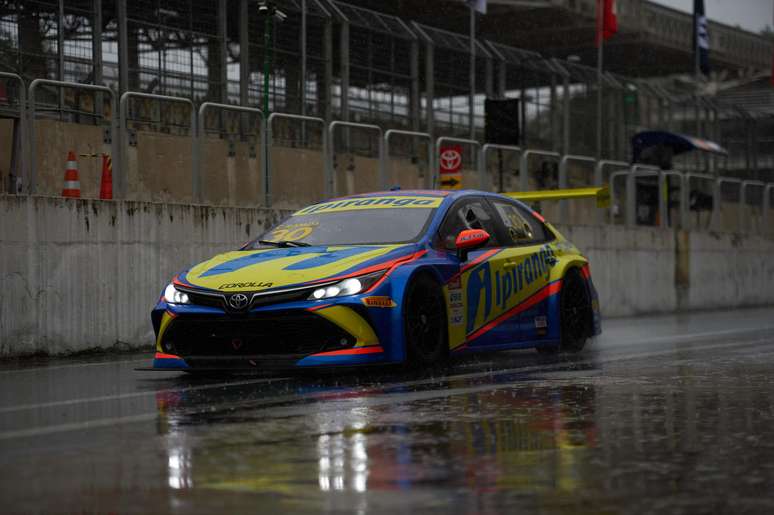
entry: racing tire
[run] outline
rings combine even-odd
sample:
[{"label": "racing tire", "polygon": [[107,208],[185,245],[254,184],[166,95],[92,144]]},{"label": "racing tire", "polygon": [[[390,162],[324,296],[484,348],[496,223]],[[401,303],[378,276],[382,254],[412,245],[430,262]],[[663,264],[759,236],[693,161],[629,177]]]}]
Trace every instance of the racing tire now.
[{"label": "racing tire", "polygon": [[565,275],[563,279],[559,302],[561,343],[558,350],[565,352],[578,352],[583,349],[592,332],[591,329],[592,317],[591,300],[586,282],[577,268],[571,268]]},{"label": "racing tire", "polygon": [[409,285],[406,292],[403,313],[407,357],[409,366],[416,367],[424,367],[442,363],[448,356],[447,318],[445,301],[441,287],[435,280],[426,274],[422,274],[413,279]]}]

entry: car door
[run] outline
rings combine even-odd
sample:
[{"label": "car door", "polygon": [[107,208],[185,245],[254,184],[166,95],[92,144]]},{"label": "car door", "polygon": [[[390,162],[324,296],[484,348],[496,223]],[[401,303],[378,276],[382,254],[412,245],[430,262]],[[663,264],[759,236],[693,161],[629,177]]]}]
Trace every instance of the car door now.
[{"label": "car door", "polygon": [[549,284],[551,268],[556,262],[547,244],[554,237],[531,211],[516,203],[503,199],[490,198],[489,201],[493,209],[497,223],[504,232],[502,239],[504,248],[500,255],[503,262],[502,275],[496,278],[500,291],[498,298],[500,302],[499,311],[507,314],[507,321],[502,322],[516,338],[515,343],[525,343],[543,338],[548,334],[548,322],[547,303],[542,300]]},{"label": "car door", "polygon": [[459,201],[450,208],[439,231],[439,245],[450,253],[456,252],[455,241],[458,234],[465,229],[484,229],[490,234],[490,240],[486,246],[469,253],[468,258],[459,264],[459,270],[446,285],[447,305],[449,316],[449,337],[451,349],[467,344],[478,346],[498,345],[508,343],[512,338],[507,327],[489,326],[497,316],[498,296],[495,280],[505,265],[501,240],[503,235],[491,206],[483,197],[467,197]]}]

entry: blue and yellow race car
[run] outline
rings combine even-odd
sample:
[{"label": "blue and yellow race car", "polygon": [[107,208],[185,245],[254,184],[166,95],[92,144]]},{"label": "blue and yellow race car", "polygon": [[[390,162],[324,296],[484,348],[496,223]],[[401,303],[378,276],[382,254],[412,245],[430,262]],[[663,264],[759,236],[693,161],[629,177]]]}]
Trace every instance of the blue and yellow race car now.
[{"label": "blue and yellow race car", "polygon": [[422,190],[383,192],[350,196],[305,207],[241,249],[215,256],[177,275],[165,289],[151,316],[156,336],[154,368],[188,370],[252,369],[402,363],[427,366],[461,353],[532,347],[542,352],[579,351],[589,338],[601,332],[598,298],[590,276],[588,260],[552,226],[525,204],[503,195],[467,190],[456,192]]}]

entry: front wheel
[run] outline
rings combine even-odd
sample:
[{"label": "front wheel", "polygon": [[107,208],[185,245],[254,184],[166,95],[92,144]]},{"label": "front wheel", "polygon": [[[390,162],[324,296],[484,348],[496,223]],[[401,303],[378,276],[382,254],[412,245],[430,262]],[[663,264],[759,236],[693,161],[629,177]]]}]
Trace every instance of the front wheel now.
[{"label": "front wheel", "polygon": [[406,292],[403,315],[404,321],[407,354],[409,363],[416,366],[426,366],[436,364],[444,360],[448,355],[447,324],[446,309],[441,287],[436,281],[429,276],[423,274],[412,280]]}]

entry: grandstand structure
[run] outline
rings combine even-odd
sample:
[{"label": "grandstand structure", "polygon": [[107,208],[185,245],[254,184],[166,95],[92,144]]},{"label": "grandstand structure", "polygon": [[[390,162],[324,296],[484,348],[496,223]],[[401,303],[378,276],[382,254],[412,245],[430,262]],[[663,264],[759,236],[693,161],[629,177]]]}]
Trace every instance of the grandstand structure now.
[{"label": "grandstand structure", "polygon": [[[597,88],[603,88],[603,158],[629,160],[631,135],[643,129],[668,129],[716,141],[731,151],[726,171],[757,177],[774,168],[771,146],[760,143],[774,140],[774,112],[769,108],[732,102],[738,95],[723,95],[722,85],[730,82],[736,91],[770,71],[773,44],[765,37],[718,23],[710,23],[713,73],[709,82],[692,80],[691,16],[645,0],[619,0],[620,32],[606,49],[606,71],[600,81],[594,66],[594,0],[491,0],[489,15],[481,17],[475,47],[475,102],[472,121],[469,115],[469,80],[470,42],[467,32],[467,10],[460,0],[408,1],[344,0],[274,0],[286,17],[268,21],[254,0],[0,0],[0,72],[16,73],[29,82],[37,78],[105,85],[118,94],[129,91],[187,98],[197,104],[212,102],[258,108],[268,104],[269,111],[372,124],[389,128],[427,132],[433,135],[467,136],[472,128],[484,140],[484,98],[517,98],[521,100],[521,146],[572,154],[595,155]],[[96,99],[89,104],[78,93],[43,87],[38,96],[39,114],[77,123],[90,123],[109,106]],[[148,106],[139,99],[128,107],[136,120],[164,132],[186,131],[186,118]],[[6,93],[0,96],[0,114],[13,115],[14,83],[0,79]],[[210,124],[209,131],[227,130],[222,120]],[[710,163],[695,161],[683,166],[701,168]],[[238,131],[246,132],[244,120]]]}]

